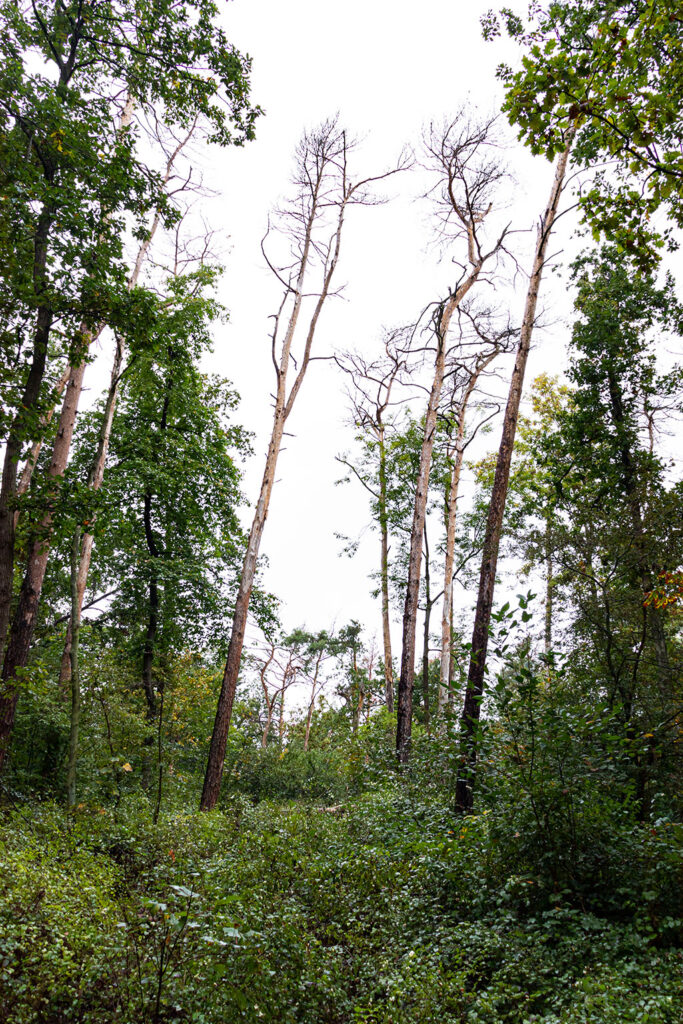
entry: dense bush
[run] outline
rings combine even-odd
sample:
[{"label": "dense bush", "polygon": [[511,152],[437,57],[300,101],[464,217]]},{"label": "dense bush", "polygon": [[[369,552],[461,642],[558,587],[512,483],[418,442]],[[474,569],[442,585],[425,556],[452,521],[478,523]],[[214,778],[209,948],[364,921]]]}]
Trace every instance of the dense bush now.
[{"label": "dense bush", "polygon": [[[43,1022],[263,1021],[341,1024],[354,1020],[377,1024],[539,1022],[545,1024],[631,1021],[678,1024],[683,993],[682,960],[675,943],[679,922],[660,915],[658,907],[675,903],[674,883],[683,843],[679,828],[663,826],[661,838],[643,825],[614,841],[620,856],[640,850],[640,864],[656,855],[662,871],[621,873],[631,881],[619,921],[578,904],[572,891],[553,891],[543,870],[530,864],[524,838],[511,836],[504,821],[509,808],[458,820],[446,804],[418,799],[415,779],[347,802],[341,812],[232,797],[220,813],[167,815],[154,827],[142,802],[123,801],[117,815],[91,805],[69,821],[51,803],[36,807],[30,820],[22,810],[5,813],[0,868],[1,1019],[23,1024]],[[513,844],[518,843],[517,873],[509,873]]]}]

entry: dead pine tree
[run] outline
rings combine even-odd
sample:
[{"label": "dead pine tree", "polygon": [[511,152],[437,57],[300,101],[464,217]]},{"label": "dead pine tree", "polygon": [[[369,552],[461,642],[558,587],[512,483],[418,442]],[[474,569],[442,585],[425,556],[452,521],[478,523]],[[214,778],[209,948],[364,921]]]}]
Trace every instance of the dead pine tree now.
[{"label": "dead pine tree", "polygon": [[[285,426],[310,365],[314,340],[321,312],[332,291],[332,283],[338,263],[345,220],[351,206],[376,204],[372,186],[396,171],[355,181],[350,176],[348,158],[353,147],[336,118],[325,122],[316,130],[305,133],[297,149],[293,197],[277,215],[279,234],[288,244],[288,262],[278,264],[268,257],[263,245],[264,259],[283,287],[282,301],[275,316],[271,341],[276,383],[272,428],[260,490],[248,539],[236,600],[229,647],[210,746],[200,808],[211,810],[218,801],[228,734],[241,659],[251,594]],[[287,384],[290,365],[294,360],[293,345],[301,332],[305,336],[293,383]],[[298,328],[306,298],[311,298],[312,307],[302,331]],[[317,288],[305,292],[305,287],[313,274],[318,276]]]},{"label": "dead pine tree", "polygon": [[487,651],[499,547],[510,473],[510,469],[526,366],[535,324],[538,297],[546,259],[548,243],[557,217],[560,200],[564,189],[566,172],[575,129],[571,128],[565,132],[565,148],[558,158],[547,206],[540,219],[534,255],[513,371],[511,378],[485,532],[467,683],[460,726],[462,747],[461,754],[461,767],[456,785],[456,804],[462,812],[472,810],[477,754],[477,734],[484,688]]},{"label": "dead pine tree", "polygon": [[396,386],[405,383],[407,369],[403,350],[405,329],[388,331],[384,340],[384,353],[378,360],[369,361],[359,353],[344,353],[334,357],[337,364],[350,378],[348,393],[354,425],[374,450],[376,458],[376,473],[365,474],[346,456],[338,456],[338,461],[346,466],[372,497],[375,517],[380,536],[380,561],[379,576],[381,603],[386,708],[393,714],[394,707],[394,677],[390,622],[389,573],[390,532],[389,513],[387,455],[387,432],[390,427],[388,420],[391,410],[406,401],[408,397],[395,398]]},{"label": "dead pine tree", "polygon": [[428,168],[437,178],[431,194],[436,200],[442,238],[448,245],[461,247],[464,252],[451,257],[459,272],[457,281],[445,299],[434,307],[431,324],[434,359],[432,381],[429,393],[412,522],[403,624],[401,666],[398,690],[396,747],[399,763],[406,763],[409,758],[411,737],[417,618],[424,529],[431,465],[438,411],[446,368],[449,329],[453,318],[471,289],[504,254],[508,226],[491,230],[497,219],[494,210],[496,194],[507,175],[495,150],[495,119],[476,123],[463,111],[455,120],[439,128],[432,125],[424,140]]}]

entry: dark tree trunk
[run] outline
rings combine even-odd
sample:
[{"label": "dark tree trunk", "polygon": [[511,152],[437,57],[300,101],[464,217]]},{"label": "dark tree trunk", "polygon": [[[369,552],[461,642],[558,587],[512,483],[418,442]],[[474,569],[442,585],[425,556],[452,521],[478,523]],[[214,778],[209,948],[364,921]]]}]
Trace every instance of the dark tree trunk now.
[{"label": "dark tree trunk", "polygon": [[558,160],[548,205],[540,223],[533,266],[528,289],[518,349],[510,385],[486,526],[468,677],[461,722],[462,754],[464,761],[456,785],[456,803],[463,812],[472,809],[477,753],[476,737],[484,688],[485,670],[499,546],[508,487],[511,461],[526,367],[534,326],[539,290],[545,264],[547,245],[554,223],[563,186],[573,133]]},{"label": "dark tree trunk", "polygon": [[380,419],[378,427],[379,461],[379,518],[381,541],[381,565],[380,570],[384,658],[385,690],[387,710],[392,714],[394,709],[394,697],[393,668],[390,625],[389,580],[389,547],[387,501],[387,483],[386,450],[383,424]]}]

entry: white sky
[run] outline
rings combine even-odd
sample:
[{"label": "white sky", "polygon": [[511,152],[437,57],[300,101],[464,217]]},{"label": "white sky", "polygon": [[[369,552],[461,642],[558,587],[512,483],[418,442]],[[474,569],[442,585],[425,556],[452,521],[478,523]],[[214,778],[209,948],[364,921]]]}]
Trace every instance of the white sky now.
[{"label": "white sky", "polygon": [[[423,124],[453,114],[466,99],[486,115],[499,107],[502,93],[494,75],[498,62],[516,54],[507,44],[484,44],[478,18],[488,5],[426,0],[420,5],[384,0],[317,3],[313,0],[287,2],[234,0],[223,21],[233,43],[253,58],[252,95],[265,111],[257,126],[257,140],[240,150],[218,153],[206,179],[222,193],[211,205],[211,221],[229,248],[221,297],[230,311],[230,322],[218,335],[212,367],[232,379],[243,398],[238,418],[258,436],[244,485],[251,501],[257,496],[270,420],[269,396],[273,387],[267,319],[277,306],[279,291],[264,266],[259,247],[269,209],[287,189],[293,150],[302,130],[339,111],[346,130],[364,139],[356,160],[364,175],[390,167],[405,144],[418,145]],[[288,425],[292,433],[281,458],[262,550],[270,562],[265,581],[281,600],[285,628],[305,623],[312,630],[358,618],[370,633],[380,633],[380,603],[372,599],[367,575],[377,563],[377,536],[368,531],[355,558],[342,556],[335,532],[356,536],[368,522],[367,502],[359,485],[333,486],[341,473],[334,456],[351,445],[354,431],[345,424],[347,403],[342,376],[325,363],[312,365]],[[337,282],[346,282],[344,298],[331,301],[322,316],[316,343],[318,355],[349,347],[375,352],[382,327],[413,321],[427,303],[445,295],[454,275],[429,247],[431,207],[418,198],[426,186],[419,170],[392,182],[387,191],[398,198],[380,208],[360,210],[348,223]],[[552,165],[529,156],[503,123],[516,182],[508,215],[515,229],[531,229],[546,202],[552,175]],[[559,370],[563,359],[555,330],[547,333],[530,365],[528,381],[541,369]],[[564,290],[554,287],[552,317],[568,310]],[[524,295],[523,279],[511,304],[512,317],[520,319]],[[533,242],[533,232],[518,239],[521,253]],[[399,626],[394,627],[394,647],[399,648]],[[497,444],[497,430],[487,444]]]},{"label": "white sky", "polygon": [[[422,125],[454,113],[466,99],[485,115],[498,109],[503,95],[494,73],[500,60],[516,61],[516,51],[508,42],[485,44],[481,37],[479,19],[491,0],[465,4],[456,0],[423,0],[419,7],[400,0],[327,0],[235,0],[225,9],[224,24],[233,44],[253,57],[252,96],[266,111],[257,126],[257,140],[241,149],[212,153],[206,181],[220,193],[207,207],[209,220],[228,256],[220,297],[230,312],[230,323],[218,331],[211,368],[232,380],[243,398],[236,418],[256,434],[254,455],[247,469],[245,489],[251,502],[257,497],[271,417],[270,397],[273,386],[268,317],[278,307],[280,292],[263,263],[259,247],[269,210],[287,189],[293,150],[301,132],[339,111],[343,126],[364,140],[356,159],[363,176],[390,167],[405,144],[419,145]],[[360,485],[333,486],[341,472],[334,456],[352,445],[343,378],[327,363],[312,365],[287,428],[292,432],[281,457],[262,549],[269,562],[265,583],[281,600],[283,626],[321,629],[356,618],[364,624],[368,636],[381,635],[379,602],[371,598],[368,576],[378,561],[376,534],[368,532],[354,560],[344,557],[334,532],[356,536],[369,521],[367,502]],[[346,282],[344,298],[330,301],[321,318],[316,344],[319,356],[347,347],[375,353],[382,327],[414,321],[426,304],[445,295],[455,275],[430,247],[430,207],[418,198],[426,186],[420,171],[403,175],[387,188],[396,198],[383,207],[358,211],[348,222],[336,284]],[[537,219],[545,205],[552,177],[552,165],[527,153],[501,121],[515,180],[508,212],[513,227],[529,233],[518,237],[518,253],[527,268]],[[564,282],[548,274],[541,302],[554,326],[538,332],[527,378],[527,393],[537,372],[562,370],[570,302]],[[515,292],[505,289],[512,319],[520,322],[526,282],[520,277]],[[570,237],[577,223],[570,214],[563,222],[552,250],[578,246]],[[498,445],[499,424],[486,442],[489,449]],[[398,623],[393,638],[395,655],[401,653]],[[474,595],[463,595],[464,607],[474,603]]]}]

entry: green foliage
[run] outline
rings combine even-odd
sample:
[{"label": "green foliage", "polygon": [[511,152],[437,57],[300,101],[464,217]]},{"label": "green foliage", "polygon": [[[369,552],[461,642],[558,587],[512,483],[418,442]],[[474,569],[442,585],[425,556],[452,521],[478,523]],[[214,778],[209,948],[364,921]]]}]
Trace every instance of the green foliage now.
[{"label": "green foliage", "polygon": [[[19,813],[5,814],[2,851],[1,1005],[5,1016],[22,1024],[48,1020],[156,1021],[272,1020],[318,1024],[356,1020],[386,1024],[456,1022],[505,1024],[647,1020],[674,1024],[682,991],[678,953],[669,947],[673,934],[667,921],[625,909],[621,923],[572,904],[566,894],[548,889],[542,874],[521,856],[518,872],[505,876],[497,848],[508,807],[458,822],[444,806],[419,800],[417,779],[413,790],[401,786],[346,804],[340,813],[233,798],[219,814],[166,816],[155,828],[135,806],[120,809],[118,820],[94,807],[76,814],[68,827],[54,807],[38,805],[30,822]],[[673,905],[672,875],[646,879]],[[670,859],[680,852],[681,836],[672,828],[665,839]],[[630,884],[635,904],[645,882],[634,872]],[[631,843],[648,846],[645,829],[639,829]]]},{"label": "green foliage", "polygon": [[[651,264],[664,240],[649,224],[650,217],[662,207],[679,227],[683,220],[683,160],[680,150],[682,95],[678,71],[683,55],[683,35],[678,0],[555,0],[547,6],[531,4],[527,23],[507,9],[501,13],[508,33],[526,47],[518,70],[503,66],[498,72],[506,86],[505,112],[531,150],[551,158],[565,146],[563,131],[573,125],[578,126],[573,158],[586,168],[608,162],[614,173],[597,175],[580,200],[581,208],[597,239],[602,232],[623,251],[637,255],[642,264]],[[501,32],[500,19],[490,12],[484,20],[484,34],[490,38]]]}]

